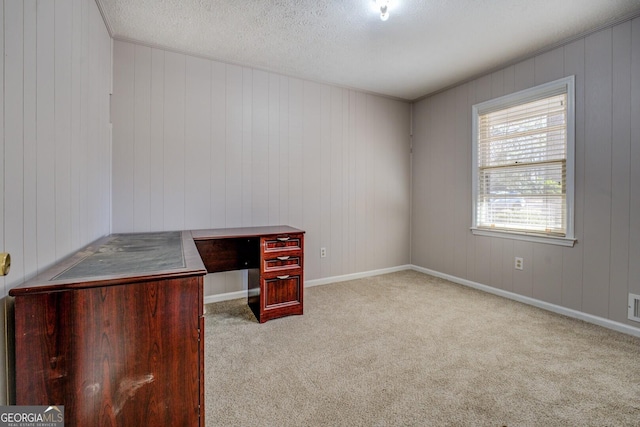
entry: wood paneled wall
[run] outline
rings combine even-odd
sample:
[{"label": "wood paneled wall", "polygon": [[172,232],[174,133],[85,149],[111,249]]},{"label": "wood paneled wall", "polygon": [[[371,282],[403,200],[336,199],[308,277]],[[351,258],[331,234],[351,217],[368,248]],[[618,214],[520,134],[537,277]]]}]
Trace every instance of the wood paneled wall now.
[{"label": "wood paneled wall", "polygon": [[[628,292],[640,293],[640,19],[636,18],[577,40],[563,46],[420,101],[414,107],[413,161],[412,264],[633,326],[640,326],[626,319]],[[471,106],[476,103],[557,79],[569,75],[576,75],[576,181],[575,226],[578,243],[572,248],[471,235],[469,230],[471,225]],[[524,271],[514,270],[514,256],[524,257]]]},{"label": "wood paneled wall", "polygon": [[3,147],[2,178],[4,186],[4,196],[0,210],[4,227],[0,231],[5,250],[12,253],[11,273],[6,279],[5,293],[12,286],[109,231],[110,213],[110,157],[109,96],[111,81],[111,42],[95,2],[91,0],[35,1],[3,1],[4,18],[3,22],[4,50],[3,102],[4,118],[0,134]]},{"label": "wood paneled wall", "polygon": [[[310,280],[403,265],[409,263],[409,204],[410,190],[409,153],[410,107],[407,103],[345,89],[115,40],[114,45],[113,145],[113,232],[123,232],[287,224],[306,230],[305,279]],[[207,277],[206,293],[210,294],[242,290],[238,272]],[[320,259],[320,247],[327,247],[328,257]]]},{"label": "wood paneled wall", "polygon": [[[0,279],[3,312],[8,290],[86,244],[110,232],[110,162],[109,95],[111,84],[111,40],[94,0],[0,0],[0,145],[0,182],[4,197],[0,198],[0,240],[3,244],[2,250],[12,255],[10,275]],[[7,400],[6,370],[2,368],[0,402]],[[6,354],[4,337],[0,343],[3,361]]]}]

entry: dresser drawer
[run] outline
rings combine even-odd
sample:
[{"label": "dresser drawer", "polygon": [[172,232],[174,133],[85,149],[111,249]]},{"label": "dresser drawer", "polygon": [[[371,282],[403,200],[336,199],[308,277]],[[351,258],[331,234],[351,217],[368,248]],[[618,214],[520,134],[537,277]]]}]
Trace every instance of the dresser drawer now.
[{"label": "dresser drawer", "polygon": [[262,238],[262,249],[265,254],[273,253],[277,252],[298,251],[302,250],[303,239],[302,234],[289,234],[283,235]]}]

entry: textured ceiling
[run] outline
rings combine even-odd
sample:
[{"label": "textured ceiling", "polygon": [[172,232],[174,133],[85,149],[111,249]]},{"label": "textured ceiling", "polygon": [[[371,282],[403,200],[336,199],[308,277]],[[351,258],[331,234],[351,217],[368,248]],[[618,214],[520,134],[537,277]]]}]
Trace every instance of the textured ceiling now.
[{"label": "textured ceiling", "polygon": [[640,0],[390,0],[388,21],[382,22],[375,10],[373,0],[97,0],[114,39],[127,40],[316,81],[334,84],[409,100],[415,99],[593,29],[640,12]]}]

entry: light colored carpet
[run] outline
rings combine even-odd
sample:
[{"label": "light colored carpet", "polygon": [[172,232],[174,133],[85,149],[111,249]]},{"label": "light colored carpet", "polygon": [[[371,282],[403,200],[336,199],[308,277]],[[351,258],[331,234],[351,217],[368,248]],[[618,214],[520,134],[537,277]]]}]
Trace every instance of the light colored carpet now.
[{"label": "light colored carpet", "polygon": [[258,324],[243,299],[207,305],[205,366],[206,426],[621,426],[640,426],[640,339],[555,314],[410,270],[386,275],[305,289],[305,314]]}]

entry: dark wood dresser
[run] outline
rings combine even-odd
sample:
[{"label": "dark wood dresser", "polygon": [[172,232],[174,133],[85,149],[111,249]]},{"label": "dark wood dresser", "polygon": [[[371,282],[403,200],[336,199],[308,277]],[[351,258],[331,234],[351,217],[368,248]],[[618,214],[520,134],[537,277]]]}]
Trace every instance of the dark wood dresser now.
[{"label": "dark wood dresser", "polygon": [[15,299],[16,404],[21,405],[65,405],[65,426],[204,426],[204,398],[203,277],[206,272],[189,231],[175,232],[115,235],[103,238],[10,292]]}]

